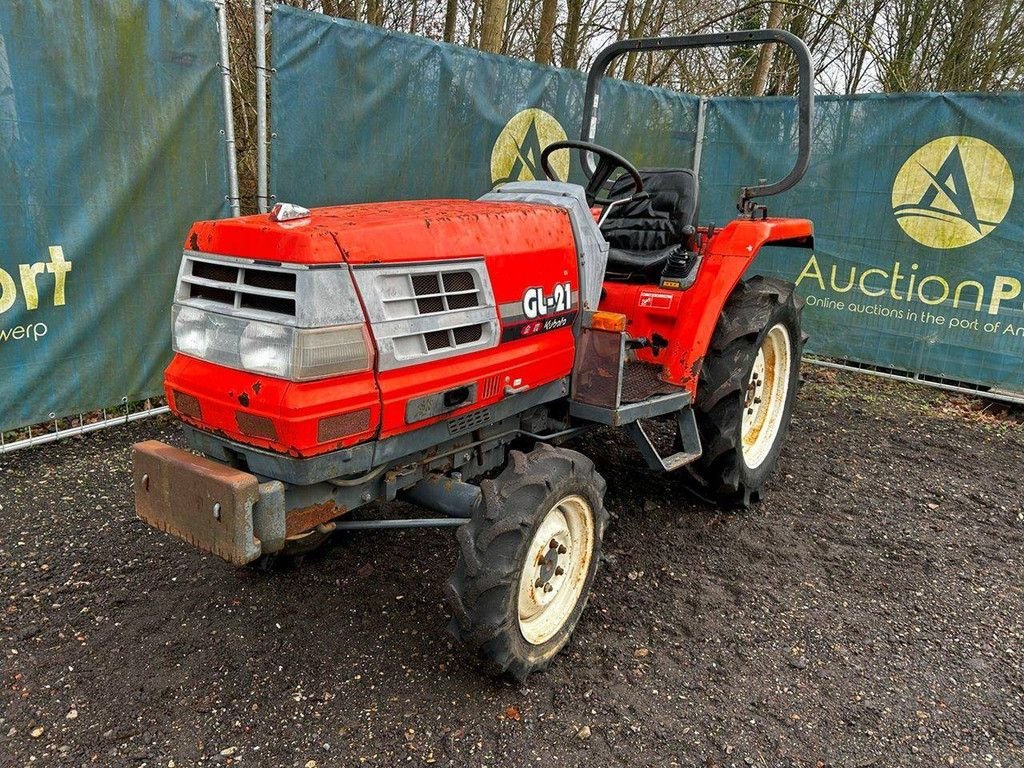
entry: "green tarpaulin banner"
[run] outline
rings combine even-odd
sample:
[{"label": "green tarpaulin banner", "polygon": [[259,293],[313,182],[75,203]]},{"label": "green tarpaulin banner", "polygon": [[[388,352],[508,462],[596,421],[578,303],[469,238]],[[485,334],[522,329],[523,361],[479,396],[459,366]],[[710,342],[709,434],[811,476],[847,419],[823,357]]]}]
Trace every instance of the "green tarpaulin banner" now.
[{"label": "green tarpaulin banner", "polygon": [[[273,94],[271,124],[274,135],[271,174],[275,199],[307,205],[417,198],[478,197],[499,181],[539,176],[539,149],[556,140],[579,137],[585,77],[580,72],[551,68],[277,5],[272,17]],[[607,141],[641,165],[689,166],[693,159],[698,99],[690,96],[610,81],[602,92],[602,119],[596,140]],[[566,167],[555,167],[564,179]]]},{"label": "green tarpaulin banner", "polygon": [[[1020,265],[1022,211],[1014,193],[1015,176],[1024,166],[1024,145],[1018,137],[1023,95],[924,94],[819,98],[812,165],[807,177],[791,192],[764,201],[773,214],[812,218],[817,232],[815,250],[779,249],[765,251],[754,270],[794,280],[807,301],[806,322],[812,353],[924,375],[1020,392],[1024,389],[1024,269]],[[275,5],[273,17],[273,184],[277,199],[313,205],[399,198],[476,197],[500,180],[536,176],[539,147],[560,137],[578,138],[584,79],[581,74],[499,57]],[[703,134],[701,223],[723,224],[734,215],[739,186],[780,177],[791,167],[796,145],[796,108],[792,99],[719,98],[708,100]],[[691,166],[697,139],[697,99],[661,90],[609,81],[603,87],[597,140],[642,166]]]},{"label": "green tarpaulin banner", "polygon": [[170,354],[169,307],[185,235],[192,220],[226,215],[226,176],[215,7],[206,0],[87,0],[59,4],[46,0],[8,0],[0,5],[0,250],[0,430],[148,396],[161,392],[161,374]]},{"label": "green tarpaulin banner", "polygon": [[[1024,209],[1014,188],[1024,163],[1024,146],[1019,137],[1020,114],[1024,114],[1024,94],[926,94],[825,97],[817,99],[812,164],[804,180],[791,191],[766,201],[772,214],[811,217],[816,231],[814,252],[771,248],[754,265],[757,271],[795,281],[806,300],[805,323],[811,335],[808,352],[943,379],[1024,393],[1024,265],[1022,261]],[[733,216],[736,185],[778,176],[791,166],[795,118],[792,103],[784,99],[729,98],[708,103],[703,173],[704,219]]]}]

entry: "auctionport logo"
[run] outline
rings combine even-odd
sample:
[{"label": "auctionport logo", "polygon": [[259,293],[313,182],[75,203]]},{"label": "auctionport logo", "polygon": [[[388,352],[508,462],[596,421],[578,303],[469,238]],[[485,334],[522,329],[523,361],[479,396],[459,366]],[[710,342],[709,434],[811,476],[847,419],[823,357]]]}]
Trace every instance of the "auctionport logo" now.
[{"label": "auctionport logo", "polygon": [[[49,332],[45,322],[26,322],[11,326],[4,322],[3,315],[11,310],[22,309],[27,314],[49,306],[65,307],[68,275],[72,270],[72,262],[66,259],[62,246],[49,246],[49,262],[22,263],[13,268],[0,268],[0,346],[12,341],[39,341]],[[18,313],[24,319],[34,317]]]},{"label": "auctionport logo", "polygon": [[[538,108],[529,108],[519,112],[510,119],[497,138],[491,154],[491,179],[494,184],[515,181],[544,180],[545,176],[540,165],[540,156],[543,149],[554,142],[566,140],[567,134],[554,116]],[[570,161],[568,150],[554,153],[550,160],[551,166],[560,179],[567,181]]]},{"label": "auctionport logo", "polygon": [[892,193],[892,207],[894,215],[905,233],[920,244],[937,249],[953,249],[974,243],[992,232],[1006,215],[1013,197],[1014,181],[1010,166],[1000,151],[987,142],[968,136],[947,136],[929,142],[911,155],[895,177]]}]

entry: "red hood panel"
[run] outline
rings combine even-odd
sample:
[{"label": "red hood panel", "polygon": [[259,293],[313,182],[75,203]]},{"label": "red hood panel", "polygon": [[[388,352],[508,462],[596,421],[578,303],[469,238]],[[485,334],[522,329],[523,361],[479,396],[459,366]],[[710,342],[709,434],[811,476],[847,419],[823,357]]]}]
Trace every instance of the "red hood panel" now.
[{"label": "red hood panel", "polygon": [[344,259],[353,264],[424,261],[516,252],[521,253],[563,242],[567,213],[557,208],[530,204],[457,200],[427,200],[337,206],[314,209],[308,219],[277,223],[266,214],[195,223],[185,247],[207,253],[282,262],[314,264],[336,263]]}]

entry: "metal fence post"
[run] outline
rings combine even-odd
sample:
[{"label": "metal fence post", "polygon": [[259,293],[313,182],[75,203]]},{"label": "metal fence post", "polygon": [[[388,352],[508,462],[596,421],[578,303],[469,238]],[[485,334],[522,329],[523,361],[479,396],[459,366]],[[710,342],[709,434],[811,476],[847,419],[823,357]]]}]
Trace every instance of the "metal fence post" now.
[{"label": "metal fence post", "polygon": [[214,0],[217,12],[223,104],[225,124],[223,131],[226,146],[229,190],[227,197],[233,217],[240,215],[240,201],[233,110],[228,29],[227,24],[226,0]]},{"label": "metal fence post", "polygon": [[268,211],[268,178],[267,91],[266,40],[266,9],[265,0],[254,0],[255,30],[255,72],[257,125],[257,209],[262,213]]},{"label": "metal fence post", "polygon": [[705,135],[706,120],[707,98],[703,96],[699,98],[695,130],[695,144],[694,148],[692,169],[695,176],[699,179],[700,175]]}]

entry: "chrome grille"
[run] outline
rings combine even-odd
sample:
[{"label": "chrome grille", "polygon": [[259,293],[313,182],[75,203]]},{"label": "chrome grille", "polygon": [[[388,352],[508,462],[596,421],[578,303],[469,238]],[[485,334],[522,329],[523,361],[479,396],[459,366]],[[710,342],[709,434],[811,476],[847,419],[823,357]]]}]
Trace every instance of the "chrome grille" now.
[{"label": "chrome grille", "polygon": [[483,324],[475,324],[437,331],[431,331],[421,334],[412,334],[406,337],[398,338],[410,338],[422,335],[427,350],[430,351],[460,347],[476,343],[481,339],[484,329]]},{"label": "chrome grille", "polygon": [[187,291],[183,298],[200,300],[234,309],[250,309],[290,317],[296,316],[296,273],[292,270],[279,269],[263,265],[257,266],[242,263],[234,264],[200,258],[194,255],[187,255],[181,278],[182,287]]},{"label": "chrome grille", "polygon": [[379,352],[379,365],[382,370],[439,359],[469,350],[493,347],[497,342],[498,331],[497,314],[485,264],[482,260],[474,259],[440,265],[436,263],[400,264],[384,266],[374,265],[355,269],[354,274],[365,304]]},{"label": "chrome grille", "polygon": [[407,285],[403,286],[401,279],[389,281],[392,291],[382,299],[387,319],[401,319],[423,315],[467,309],[480,306],[480,290],[470,270],[407,274]]}]

